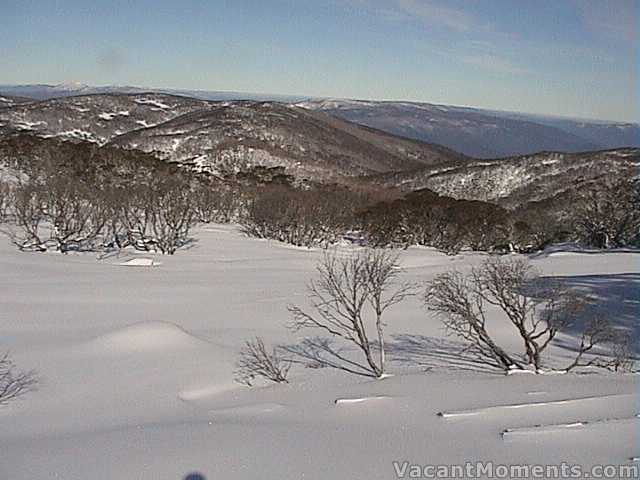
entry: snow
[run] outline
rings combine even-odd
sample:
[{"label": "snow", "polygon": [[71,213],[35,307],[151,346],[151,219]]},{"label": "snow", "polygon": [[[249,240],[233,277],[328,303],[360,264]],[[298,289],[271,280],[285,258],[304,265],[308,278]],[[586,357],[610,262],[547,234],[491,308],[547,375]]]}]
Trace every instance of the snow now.
[{"label": "snow", "polygon": [[35,127],[46,125],[47,123],[43,121],[32,122],[24,120],[23,120],[16,122],[16,128],[23,130],[31,130]]},{"label": "snow", "polygon": [[[65,131],[62,131],[57,134],[52,136],[77,138],[83,140],[91,141],[95,141],[96,139],[95,135],[89,131],[83,130],[77,128],[69,130]],[[51,135],[46,136],[50,137]]]},{"label": "snow", "polygon": [[[418,297],[390,311],[387,321],[390,376],[382,380],[352,376],[338,370],[292,367],[289,384],[246,387],[233,382],[234,364],[244,341],[260,334],[267,343],[296,343],[301,337],[286,330],[289,303],[308,306],[304,284],[311,279],[322,250],[279,248],[282,244],[245,238],[233,226],[216,225],[197,230],[198,242],[189,249],[164,257],[145,254],[145,258],[162,261],[156,268],[121,268],[115,259],[96,260],[93,255],[59,255],[20,253],[0,236],[0,350],[10,350],[19,367],[37,370],[41,379],[39,390],[0,410],[0,478],[15,480],[82,479],[101,480],[126,479],[180,480],[193,471],[209,479],[395,479],[393,462],[453,464],[491,460],[504,464],[529,463],[625,464],[637,460],[637,407],[638,376],[602,373],[554,375],[500,375],[454,357],[461,344],[445,335],[440,323],[424,311]],[[599,293],[625,290],[629,299],[637,299],[639,252],[621,252],[534,256],[531,262],[544,273],[588,284]],[[486,255],[471,253],[451,257],[426,248],[411,248],[401,253],[407,281],[422,282],[452,267],[464,270],[483,261]],[[572,352],[557,345],[550,353],[557,361],[564,361]],[[475,415],[441,418],[436,413],[470,411]],[[498,328],[495,335],[503,342],[517,341]],[[510,441],[502,437],[505,430],[512,432]],[[625,309],[618,318],[630,319]]]},{"label": "snow", "polygon": [[123,266],[136,267],[150,267],[162,265],[159,261],[152,258],[147,258],[139,257],[135,258],[121,262],[117,265]]},{"label": "snow", "polygon": [[134,102],[141,105],[152,105],[158,108],[159,109],[168,109],[172,108],[170,106],[159,101],[154,99],[146,98],[138,98],[140,99],[135,99]]},{"label": "snow", "polygon": [[573,398],[557,400],[536,402],[529,402],[513,404],[497,405],[487,407],[447,412],[441,412],[437,415],[444,418],[462,417],[479,415],[496,412],[502,410],[535,408],[556,405],[564,405],[582,402],[595,401],[605,402],[619,400],[633,400],[634,394],[629,394],[625,395],[616,395],[594,396],[579,398]]},{"label": "snow", "polygon": [[502,433],[502,437],[506,439],[513,439],[519,437],[524,437],[532,435],[561,433],[565,429],[570,429],[587,428],[604,424],[608,424],[629,423],[636,422],[640,419],[640,415],[635,415],[625,418],[608,418],[593,420],[578,421],[567,423],[544,425],[538,425],[531,427],[524,427],[511,429],[507,429]]},{"label": "snow", "polygon": [[361,397],[351,398],[339,398],[335,400],[335,405],[347,405],[381,400],[389,398],[388,396],[382,395],[376,396]]},{"label": "snow", "polygon": [[176,325],[168,322],[155,322],[147,321],[128,326],[100,336],[88,342],[87,347],[94,353],[107,352],[111,353],[134,352],[144,352],[153,351],[166,352],[170,350],[185,348],[194,348],[202,345],[203,342]]},{"label": "snow", "polygon": [[109,121],[118,116],[123,116],[127,117],[130,115],[129,111],[123,110],[124,111],[112,112],[103,112],[99,114],[98,115],[99,118],[103,120]]},{"label": "snow", "polygon": [[135,123],[143,127],[144,128],[149,128],[155,126],[155,124],[151,123],[149,123],[145,120],[136,120],[136,122]]}]

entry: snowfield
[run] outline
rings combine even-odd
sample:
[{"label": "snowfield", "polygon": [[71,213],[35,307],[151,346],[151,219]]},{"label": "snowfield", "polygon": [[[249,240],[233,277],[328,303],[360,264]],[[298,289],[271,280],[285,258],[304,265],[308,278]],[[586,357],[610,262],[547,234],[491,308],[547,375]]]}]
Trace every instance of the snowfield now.
[{"label": "snowfield", "polygon": [[[334,370],[293,367],[288,385],[243,386],[233,381],[234,362],[245,340],[260,335],[269,343],[293,344],[302,339],[286,330],[289,303],[308,306],[305,288],[322,253],[244,237],[232,226],[212,226],[199,229],[195,245],[172,256],[132,255],[96,259],[94,255],[21,254],[0,235],[0,351],[9,350],[20,368],[37,370],[41,380],[38,390],[0,409],[0,479],[23,480],[180,480],[193,471],[208,479],[396,479],[393,462],[427,465],[488,461],[504,464],[579,464],[586,468],[598,464],[630,464],[640,455],[638,375],[593,371],[560,375],[500,375],[454,353],[461,347],[455,338],[447,337],[439,321],[423,309],[419,298],[413,298],[388,311],[389,376],[378,381]],[[626,251],[602,253],[554,249],[530,259],[546,275],[560,277],[599,298],[601,305],[638,339],[640,298],[640,252]],[[424,282],[453,267],[463,270],[482,261],[487,255],[470,253],[451,257],[426,248],[413,248],[401,253],[407,281]],[[551,352],[551,363],[564,364],[571,355],[572,336],[565,334]],[[496,338],[507,343],[517,341],[505,330],[496,331]]]}]

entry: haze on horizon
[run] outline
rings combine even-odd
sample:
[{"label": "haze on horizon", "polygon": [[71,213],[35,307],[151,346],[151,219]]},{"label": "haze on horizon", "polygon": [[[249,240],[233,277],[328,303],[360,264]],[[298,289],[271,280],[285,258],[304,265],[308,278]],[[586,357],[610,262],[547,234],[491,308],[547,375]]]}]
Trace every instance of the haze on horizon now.
[{"label": "haze on horizon", "polygon": [[638,122],[640,118],[638,98],[638,27],[640,4],[637,0],[543,0],[516,3],[510,0],[218,0],[86,2],[75,0],[9,2],[3,3],[0,24],[0,84],[61,83],[73,81],[96,85],[116,84],[148,87],[274,93],[322,97],[419,101],[544,114]]}]

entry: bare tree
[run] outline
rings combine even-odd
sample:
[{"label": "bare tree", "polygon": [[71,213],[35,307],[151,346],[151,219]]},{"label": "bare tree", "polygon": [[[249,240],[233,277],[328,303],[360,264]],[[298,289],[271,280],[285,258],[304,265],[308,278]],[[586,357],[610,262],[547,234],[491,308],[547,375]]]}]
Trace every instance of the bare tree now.
[{"label": "bare tree", "polygon": [[37,377],[33,371],[29,371],[25,372],[17,371],[13,362],[10,358],[8,354],[3,354],[0,358],[0,406],[5,405],[23,395],[35,389],[37,382]]},{"label": "bare tree", "polygon": [[195,225],[195,213],[188,190],[178,184],[159,191],[153,203],[151,223],[151,229],[156,245],[162,253],[172,255],[180,247],[188,243],[190,230]]},{"label": "bare tree", "polygon": [[[425,298],[427,308],[439,314],[448,330],[469,342],[471,350],[479,353],[481,357],[492,360],[504,370],[521,369],[528,365],[540,372],[543,362],[542,355],[561,331],[574,327],[580,331],[580,342],[575,360],[563,370],[568,371],[576,367],[590,365],[609,366],[601,357],[593,358],[586,362],[582,359],[596,347],[610,343],[614,340],[614,331],[608,322],[598,316],[580,327],[578,319],[588,301],[585,297],[559,284],[544,278],[523,259],[504,260],[497,258],[491,258],[465,276],[458,272],[447,272],[436,277],[429,285]],[[498,307],[516,331],[523,344],[524,361],[520,361],[514,355],[509,354],[492,339],[487,330],[486,305]]]},{"label": "bare tree", "polygon": [[12,213],[12,209],[14,202],[14,190],[13,186],[6,182],[0,181],[0,223],[7,221]]},{"label": "bare tree", "polygon": [[191,193],[193,200],[195,215],[198,222],[203,223],[229,223],[238,216],[242,202],[242,195],[239,189],[233,189],[229,186],[220,183],[204,182],[195,186]]},{"label": "bare tree", "polygon": [[68,178],[55,177],[48,180],[45,189],[45,201],[43,207],[43,211],[51,227],[50,239],[58,251],[65,253],[74,249],[93,249],[99,237],[103,232],[108,218],[108,211],[95,189],[75,182],[70,182]]},{"label": "bare tree", "polygon": [[258,189],[246,203],[246,210],[241,220],[242,230],[248,235],[260,238],[269,238],[299,246],[328,246],[338,240],[355,222],[355,208],[361,196],[356,193],[332,187],[316,187],[308,189],[297,189],[284,185],[270,185]]},{"label": "bare tree", "polygon": [[247,341],[240,353],[240,357],[236,364],[236,381],[245,385],[252,386],[256,377],[260,377],[276,383],[288,383],[287,377],[292,364],[292,362],[286,359],[281,355],[276,347],[269,351],[260,337],[257,337],[253,340]]},{"label": "bare tree", "polygon": [[472,269],[472,278],[479,296],[482,301],[500,308],[515,328],[523,341],[527,362],[537,370],[541,368],[541,355],[560,330],[572,323],[578,312],[585,302],[572,291],[546,279],[541,278],[539,273],[523,259],[505,260],[491,258],[483,263],[481,267]]},{"label": "bare tree", "polygon": [[436,276],[434,280],[429,283],[425,297],[425,304],[428,310],[435,312],[442,320],[448,333],[459,337],[469,343],[466,352],[476,355],[478,359],[506,371],[516,368],[523,369],[522,363],[506,351],[495,342],[487,330],[486,306],[481,292],[478,285],[468,276],[456,271],[451,271]]},{"label": "bare tree", "polygon": [[46,242],[43,236],[44,234],[42,228],[45,221],[45,215],[43,211],[44,196],[42,187],[36,185],[26,184],[22,184],[17,186],[14,192],[13,199],[14,222],[6,228],[6,232],[12,243],[16,245],[20,250],[29,251],[46,251]]},{"label": "bare tree", "polygon": [[[395,285],[399,270],[398,256],[383,250],[364,250],[344,258],[334,252],[326,253],[317,267],[318,279],[310,283],[308,289],[315,313],[308,313],[297,306],[290,306],[289,310],[294,317],[290,327],[295,331],[308,328],[323,331],[331,336],[347,341],[356,346],[366,358],[364,363],[350,360],[337,349],[327,348],[328,344],[321,342],[307,342],[307,346],[326,353],[332,359],[325,361],[326,365],[341,368],[352,373],[376,377],[381,377],[385,373],[384,328],[385,324],[383,318],[387,309],[403,300],[413,292],[411,286],[406,284]],[[377,344],[371,341],[372,329],[377,340]],[[315,360],[322,361],[322,356],[318,356]],[[368,319],[368,311],[373,312]],[[378,351],[377,359],[375,353],[376,347]]]}]

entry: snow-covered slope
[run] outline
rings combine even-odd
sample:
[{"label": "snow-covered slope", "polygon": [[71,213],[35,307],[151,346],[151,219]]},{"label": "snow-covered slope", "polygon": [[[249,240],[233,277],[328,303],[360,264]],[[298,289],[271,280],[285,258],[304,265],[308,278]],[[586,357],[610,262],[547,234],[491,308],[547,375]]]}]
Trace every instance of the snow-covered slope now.
[{"label": "snow-covered slope", "polygon": [[443,147],[405,139],[355,125],[326,115],[278,103],[245,101],[215,103],[209,108],[186,114],[153,128],[137,130],[113,139],[112,145],[152,152],[168,160],[215,172],[237,172],[256,166],[282,166],[293,175],[319,179],[341,175],[353,175],[405,170],[446,163],[467,161],[465,157]]},{"label": "snow-covered slope", "polygon": [[516,206],[528,202],[549,199],[587,183],[609,176],[629,171],[635,172],[640,176],[640,149],[620,149],[616,150],[570,154],[554,152],[543,152],[533,155],[494,160],[475,160],[464,164],[440,168],[426,169],[379,176],[376,180],[386,185],[400,187],[406,190],[413,190],[428,188],[441,194],[458,198],[496,202],[511,206]]},{"label": "snow-covered slope", "polygon": [[33,102],[33,99],[28,98],[24,97],[12,96],[4,95],[0,95],[0,109],[8,107],[12,107],[19,104]]},{"label": "snow-covered slope", "polygon": [[[638,455],[637,376],[595,373],[588,375],[500,375],[480,371],[477,363],[456,361],[461,344],[446,336],[439,321],[424,311],[417,297],[390,311],[388,323],[391,377],[376,382],[331,370],[294,367],[289,385],[247,388],[232,382],[234,363],[244,340],[260,334],[269,342],[295,343],[301,338],[285,330],[288,303],[306,304],[305,286],[323,252],[289,248],[279,244],[244,238],[231,227],[213,226],[200,231],[196,247],[162,259],[162,265],[152,268],[126,268],[127,257],[98,260],[91,256],[65,256],[20,253],[0,236],[0,349],[10,349],[18,366],[37,369],[42,379],[39,390],[0,410],[0,478],[13,480],[88,479],[182,480],[190,472],[199,472],[207,479],[340,479],[371,480],[397,478],[393,464],[461,464],[479,461],[506,464],[578,464],[587,469],[594,464],[627,464]],[[616,321],[630,322],[632,336],[640,332],[633,326],[639,282],[640,254],[554,251],[531,258],[546,275],[560,276],[595,293],[604,309],[617,308]],[[412,248],[401,254],[407,280],[422,282],[453,266],[463,271],[483,260],[484,255],[468,254],[452,257],[422,248]],[[560,345],[553,347],[552,358],[560,360],[573,353]],[[495,334],[509,341],[502,329]],[[455,416],[437,416],[442,411]]]},{"label": "snow-covered slope", "polygon": [[145,93],[124,95],[105,94],[68,97],[14,106],[0,110],[0,134],[18,131],[45,137],[87,141],[153,153],[165,160],[216,173],[236,173],[256,166],[285,167],[288,173],[312,179],[413,169],[428,165],[466,161],[466,157],[443,147],[398,137],[340,120],[320,112],[314,112],[280,103],[247,101],[213,102],[162,94]]},{"label": "snow-covered slope", "polygon": [[0,135],[3,131],[14,130],[31,132],[43,136],[52,136],[64,138],[88,140],[102,144],[121,134],[137,129],[149,127],[166,121],[188,112],[207,107],[209,102],[183,97],[160,94],[138,94],[134,95],[92,95],[55,99],[15,106],[8,109],[0,110]]}]

